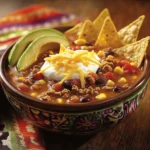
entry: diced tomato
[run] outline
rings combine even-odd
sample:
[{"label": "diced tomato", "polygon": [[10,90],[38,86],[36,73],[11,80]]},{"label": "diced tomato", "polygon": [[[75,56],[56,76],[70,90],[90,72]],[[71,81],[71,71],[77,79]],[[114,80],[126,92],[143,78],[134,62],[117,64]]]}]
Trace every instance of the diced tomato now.
[{"label": "diced tomato", "polygon": [[80,88],[81,87],[81,83],[79,79],[72,79],[72,85],[75,85],[79,87]]},{"label": "diced tomato", "polygon": [[122,60],[120,63],[120,66],[123,67],[126,65],[130,65],[130,62],[126,60]]},{"label": "diced tomato", "polygon": [[120,60],[118,59],[114,59],[114,63],[116,66],[120,66]]},{"label": "diced tomato", "polygon": [[109,79],[113,79],[115,75],[114,74],[113,72],[108,72],[104,74],[105,78],[109,80]]},{"label": "diced tomato", "polygon": [[57,83],[55,84],[53,84],[52,87],[56,92],[57,90],[57,92],[62,90],[63,88],[63,86],[61,84]]},{"label": "diced tomato", "polygon": [[95,79],[99,78],[97,77],[99,76],[95,73],[92,72],[88,74],[93,77]]},{"label": "diced tomato", "polygon": [[121,61],[117,59],[115,61],[116,65],[120,66],[121,67],[122,67],[127,64],[130,64],[130,62],[126,60],[123,60]]},{"label": "diced tomato", "polygon": [[30,88],[30,87],[23,83],[21,83],[16,87],[22,92],[28,92]]},{"label": "diced tomato", "polygon": [[123,67],[123,68],[126,74],[127,73],[137,73],[138,69],[138,68],[129,64],[125,64]]},{"label": "diced tomato", "polygon": [[38,74],[34,74],[33,77],[36,81],[37,80],[43,79],[43,74],[41,73],[36,73]]}]

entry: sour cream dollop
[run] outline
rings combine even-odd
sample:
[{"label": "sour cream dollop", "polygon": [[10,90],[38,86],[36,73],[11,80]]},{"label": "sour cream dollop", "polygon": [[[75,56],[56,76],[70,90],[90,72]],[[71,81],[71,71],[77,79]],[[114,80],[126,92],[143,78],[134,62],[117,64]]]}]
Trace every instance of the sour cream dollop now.
[{"label": "sour cream dollop", "polygon": [[[96,72],[100,65],[100,59],[96,53],[94,51],[90,52],[86,50],[78,50],[74,51],[70,50],[64,50],[59,53],[60,54],[52,55],[44,60],[45,61],[43,65],[40,69],[44,76],[46,78],[49,80],[63,81],[63,79],[74,79],[76,78],[81,80],[90,72],[96,73]],[[84,83],[80,83],[84,86]]]}]

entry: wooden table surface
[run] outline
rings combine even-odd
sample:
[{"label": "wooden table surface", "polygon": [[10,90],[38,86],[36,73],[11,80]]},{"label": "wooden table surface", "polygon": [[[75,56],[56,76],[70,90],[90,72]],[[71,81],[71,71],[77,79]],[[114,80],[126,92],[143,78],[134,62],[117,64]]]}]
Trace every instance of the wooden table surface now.
[{"label": "wooden table surface", "polygon": [[[46,149],[49,150],[150,150],[150,85],[149,85],[145,96],[139,107],[138,107],[136,111],[122,122],[114,127],[108,129],[100,132],[95,135],[81,136],[77,136],[61,135],[41,130],[41,134],[43,137],[46,144]],[[146,16],[144,23],[140,32],[139,39],[144,37],[150,35],[150,0],[82,0],[78,1],[70,0],[63,1],[63,0],[48,1],[32,0],[21,1],[17,0],[12,1],[10,0],[11,3],[7,2],[3,2],[3,7],[1,10],[2,12],[1,16],[17,8],[33,3],[37,3],[37,2],[45,4],[51,7],[56,7],[54,8],[60,9],[67,12],[76,14],[82,18],[88,18],[92,20],[96,17],[103,8],[108,8],[114,21],[116,25],[117,29],[119,29],[123,27],[134,20],[139,16],[143,14]],[[150,57],[150,47],[147,52]],[[8,9],[3,10],[7,7]]]}]

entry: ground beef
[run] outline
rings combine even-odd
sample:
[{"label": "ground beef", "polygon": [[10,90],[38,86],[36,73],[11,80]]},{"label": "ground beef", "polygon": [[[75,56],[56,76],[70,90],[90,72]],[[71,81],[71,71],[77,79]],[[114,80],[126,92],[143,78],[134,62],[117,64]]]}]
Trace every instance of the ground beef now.
[{"label": "ground beef", "polygon": [[78,86],[74,85],[72,87],[72,91],[78,92],[79,89]]},{"label": "ground beef", "polygon": [[60,92],[54,92],[55,95],[61,96],[63,94]]},{"label": "ground beef", "polygon": [[69,98],[70,96],[70,94],[68,93],[63,93],[65,94],[61,97],[65,98]]},{"label": "ground beef", "polygon": [[71,91],[67,89],[63,89],[61,93],[63,94],[67,94],[65,93],[69,94],[70,92]]},{"label": "ground beef", "polygon": [[111,90],[115,87],[112,86],[106,86],[102,87],[102,89]]},{"label": "ground beef", "polygon": [[32,70],[32,74],[34,74],[40,71],[41,66],[39,65],[34,65],[34,66]]},{"label": "ground beef", "polygon": [[129,86],[130,85],[126,84],[122,87],[124,90],[129,88]]},{"label": "ground beef", "polygon": [[111,65],[107,64],[105,64],[102,68],[102,72],[104,72],[104,73],[113,71],[113,69]]},{"label": "ground beef", "polygon": [[34,84],[34,80],[31,78],[24,78],[20,80],[18,77],[18,81],[30,86]]},{"label": "ground beef", "polygon": [[47,95],[40,95],[39,98],[43,101],[51,101],[51,99],[52,101],[51,96]]}]

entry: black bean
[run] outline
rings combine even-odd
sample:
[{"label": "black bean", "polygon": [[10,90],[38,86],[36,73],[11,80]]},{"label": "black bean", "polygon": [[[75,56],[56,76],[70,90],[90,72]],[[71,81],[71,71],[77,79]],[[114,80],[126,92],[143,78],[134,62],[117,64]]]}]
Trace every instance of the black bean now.
[{"label": "black bean", "polygon": [[91,100],[89,97],[85,96],[86,97],[81,97],[80,100],[81,103],[90,102]]},{"label": "black bean", "polygon": [[116,53],[109,49],[105,51],[105,56],[112,55],[112,56],[116,56]]},{"label": "black bean", "polygon": [[97,79],[96,78],[95,82],[97,85],[104,86],[106,83],[106,79],[103,77],[101,77]]},{"label": "black bean", "polygon": [[122,91],[122,87],[119,86],[115,86],[113,90],[115,92],[121,92]]},{"label": "black bean", "polygon": [[70,90],[72,89],[72,80],[65,80],[63,83],[63,87]]},{"label": "black bean", "polygon": [[96,74],[100,74],[98,73],[102,71],[100,67],[99,67],[96,72]]}]

